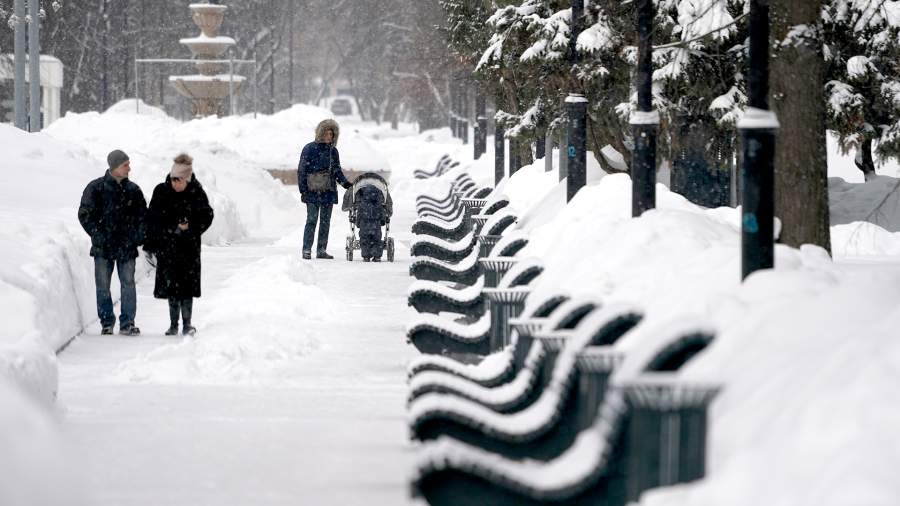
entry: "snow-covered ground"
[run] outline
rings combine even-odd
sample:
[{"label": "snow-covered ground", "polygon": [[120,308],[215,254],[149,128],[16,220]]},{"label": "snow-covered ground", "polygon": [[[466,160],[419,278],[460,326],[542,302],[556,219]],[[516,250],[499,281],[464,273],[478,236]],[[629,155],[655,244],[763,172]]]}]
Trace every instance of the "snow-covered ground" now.
[{"label": "snow-covered ground", "polygon": [[[465,170],[483,185],[493,183],[492,155],[462,165],[440,180],[413,180],[413,168],[429,168],[446,152],[465,162],[472,150],[450,139],[447,131],[416,132],[409,124],[397,131],[352,120],[343,125],[339,146],[346,167],[391,171],[396,213],[391,229],[399,244],[396,264],[349,264],[341,258],[347,217],[335,211],[330,249],[337,261],[302,262],[298,255],[304,213],[295,190],[274,181],[263,169],[294,167],[299,150],[328,110],[299,105],[271,116],[207,119],[181,123],[144,104],[136,116],[132,100],[103,113],[70,114],[42,133],[30,135],[0,124],[4,166],[0,174],[0,312],[6,323],[0,331],[0,434],[15,434],[13,451],[0,454],[0,489],[0,505],[58,504],[45,480],[61,484],[69,503],[102,504],[406,504],[409,451],[405,425],[405,366],[415,352],[403,340],[403,329],[412,316],[406,304],[409,228],[415,218],[414,197],[423,192],[445,193],[448,179]],[[536,291],[563,289],[646,308],[648,325],[685,315],[708,322],[720,332],[711,348],[684,371],[686,378],[721,383],[725,388],[712,409],[709,477],[700,483],[646,494],[648,505],[779,504],[896,504],[900,493],[889,471],[900,465],[900,446],[891,431],[900,421],[900,399],[895,388],[900,361],[896,330],[900,324],[900,217],[896,205],[896,165],[882,166],[879,178],[864,184],[850,159],[830,151],[831,185],[835,262],[818,249],[777,247],[778,268],[739,283],[739,221],[733,209],[704,210],[659,187],[659,209],[631,220],[628,177],[606,176],[592,166],[589,186],[568,206],[556,172],[545,173],[540,161],[501,184],[519,220],[516,231],[532,237],[525,254],[540,258],[548,268]],[[89,242],[77,222],[76,209],[83,185],[103,173],[107,151],[122,148],[132,157],[132,177],[148,196],[180,151],[189,151],[217,214],[213,228],[204,236],[203,297],[195,305],[198,339],[162,337],[168,322],[166,303],[153,299],[150,267],[140,262],[137,323],[145,334],[137,339],[98,336]],[[641,348],[640,339],[625,340],[623,350]],[[79,335],[58,358],[54,352]]]},{"label": "snow-covered ground", "polygon": [[[403,342],[410,217],[398,217],[396,263],[366,264],[343,261],[343,238],[349,229],[345,213],[334,212],[330,250],[339,258],[331,262],[302,262],[298,256],[305,213],[295,189],[276,182],[263,169],[295,167],[297,154],[329,111],[302,105],[272,116],[212,119],[181,123],[144,104],[136,116],[132,101],[118,104],[105,113],[70,114],[42,133],[30,135],[0,124],[0,146],[4,146],[0,212],[0,312],[7,323],[0,331],[0,383],[5,385],[0,393],[0,432],[20,437],[0,465],[21,480],[0,480],[0,505],[59,504],[58,496],[37,494],[61,470],[67,476],[55,480],[75,505],[80,496],[89,504],[296,504],[298,499],[318,502],[403,504],[406,500],[405,365],[413,350]],[[75,216],[83,187],[105,171],[105,154],[116,147],[132,156],[132,176],[147,196],[169,171],[172,158],[183,150],[195,156],[195,174],[204,185],[217,215],[213,226],[204,236],[203,297],[194,304],[198,339],[167,338],[161,335],[168,322],[166,303],[152,298],[152,271],[139,261],[137,322],[144,334],[137,339],[98,336],[89,243]],[[343,124],[339,146],[345,167],[396,171],[397,184],[458,145],[442,132],[418,134],[410,124],[398,130],[351,122]],[[31,456],[26,450],[29,439],[19,432],[34,417],[52,434]],[[53,353],[78,335],[58,357]]]}]

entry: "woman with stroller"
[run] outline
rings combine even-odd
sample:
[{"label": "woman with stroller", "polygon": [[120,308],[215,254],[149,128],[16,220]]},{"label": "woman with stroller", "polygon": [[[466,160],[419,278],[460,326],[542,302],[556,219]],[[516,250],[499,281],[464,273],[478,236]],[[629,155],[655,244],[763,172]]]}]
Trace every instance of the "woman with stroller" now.
[{"label": "woman with stroller", "polygon": [[339,127],[336,121],[329,119],[319,122],[315,132],[315,141],[308,144],[303,148],[298,166],[298,183],[302,202],[306,204],[307,214],[302,247],[302,255],[304,259],[310,259],[317,222],[318,222],[318,237],[316,247],[316,257],[322,259],[333,259],[326,251],[328,240],[332,208],[338,201],[336,183],[340,183],[345,189],[352,186],[343,174],[336,145],[339,137]]},{"label": "woman with stroller", "polygon": [[155,254],[157,260],[154,297],[169,300],[170,326],[165,335],[177,335],[179,314],[182,320],[182,336],[194,335],[196,331],[192,324],[193,298],[201,296],[201,236],[211,225],[214,215],[203,187],[193,174],[192,159],[188,154],[180,154],[175,159],[170,174],[154,189],[147,215],[147,238],[144,249]]}]

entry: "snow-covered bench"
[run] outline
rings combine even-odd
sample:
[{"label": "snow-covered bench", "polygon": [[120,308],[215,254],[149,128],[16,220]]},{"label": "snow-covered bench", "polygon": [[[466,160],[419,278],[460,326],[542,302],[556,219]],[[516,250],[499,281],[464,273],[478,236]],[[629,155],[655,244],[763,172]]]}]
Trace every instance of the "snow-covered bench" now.
[{"label": "snow-covered bench", "polygon": [[469,174],[465,173],[461,173],[454,180],[450,182],[450,187],[446,194],[433,194],[423,193],[416,197],[416,204],[417,208],[424,205],[441,207],[445,207],[453,203],[456,198],[456,193],[461,190],[464,186],[468,186],[475,183]]},{"label": "snow-covered bench", "polygon": [[472,220],[461,212],[451,219],[438,218],[431,216],[425,216],[418,219],[412,225],[411,230],[413,234],[433,236],[448,241],[456,241],[460,239],[467,233],[472,230],[473,224]]},{"label": "snow-covered bench", "polygon": [[448,263],[458,263],[467,257],[475,248],[476,243],[480,244],[479,252],[481,256],[487,256],[491,250],[498,242],[501,234],[516,222],[518,218],[516,214],[506,209],[502,209],[489,217],[480,234],[470,231],[462,238],[457,241],[448,241],[436,237],[425,235],[416,236],[410,247],[412,257],[428,257]]},{"label": "snow-covered bench", "polygon": [[416,179],[425,179],[442,175],[446,171],[446,167],[452,163],[452,159],[449,154],[444,154],[438,161],[434,169],[430,171],[423,169],[414,169],[413,174]]},{"label": "snow-covered bench", "polygon": [[576,393],[578,381],[577,354],[596,342],[616,340],[636,325],[641,317],[639,310],[625,306],[598,309],[585,318],[570,338],[539,338],[540,346],[547,352],[539,371],[531,372],[543,375],[549,372],[550,379],[543,388],[534,388],[517,400],[518,404],[502,413],[490,405],[489,393],[477,401],[446,394],[431,394],[420,397],[410,407],[410,431],[413,439],[424,441],[446,436],[495,453],[517,458],[547,459],[555,457],[571,445],[577,432],[579,402]]},{"label": "snow-covered bench", "polygon": [[[409,402],[429,393],[453,394],[468,398],[477,402],[484,397],[479,389],[503,388],[507,391],[519,391],[520,386],[508,386],[512,383],[519,385],[530,385],[540,379],[541,364],[546,355],[542,345],[534,342],[533,333],[529,330],[518,334],[513,344],[490,356],[502,358],[484,359],[485,366],[458,366],[443,364],[444,368],[421,369],[427,363],[413,365],[420,368],[418,373],[409,377]],[[584,315],[598,307],[600,303],[595,299],[579,298],[574,300],[554,295],[539,305],[529,314],[528,321],[542,320],[548,330],[565,330],[574,328]],[[494,393],[491,398],[497,399],[504,394]],[[505,407],[497,406],[497,411],[506,411]],[[503,401],[504,406],[510,403]]]},{"label": "snow-covered bench", "polygon": [[420,210],[423,206],[432,207],[440,209],[448,209],[456,205],[459,199],[459,194],[475,188],[475,180],[464,172],[450,183],[450,189],[445,195],[435,196],[423,194],[416,197],[416,210]]},{"label": "snow-covered bench", "polygon": [[473,319],[482,317],[485,313],[485,307],[483,289],[483,278],[479,278],[473,286],[455,287],[437,282],[427,281],[416,281],[411,284],[408,290],[408,304],[421,313],[439,314],[444,312],[461,314]]},{"label": "snow-covered bench", "polygon": [[[483,386],[495,386],[506,382],[516,374],[521,368],[528,351],[528,346],[512,347],[484,357],[479,362],[472,364],[466,364],[447,356],[432,354],[427,354],[417,358],[410,363],[408,370],[408,377],[413,391],[412,383],[421,375],[427,375],[438,373],[459,377]],[[549,297],[536,307],[530,316],[534,319],[545,319],[564,303],[569,300],[569,296],[560,294]]]},{"label": "snow-covered bench", "polygon": [[477,243],[476,235],[474,231],[469,231],[464,237],[457,241],[448,241],[430,236],[416,236],[410,247],[412,257],[428,257],[450,263],[457,263],[461,261],[473,251]]},{"label": "snow-covered bench", "polygon": [[[661,353],[658,346],[646,346],[642,353],[631,353],[626,356],[590,426],[579,432],[573,444],[560,455],[545,462],[517,459],[449,438],[440,438],[436,443],[425,445],[420,455],[412,485],[413,494],[424,497],[432,506],[473,503],[497,505],[590,504],[621,506],[638,500],[642,492],[651,488],[686,482],[701,478],[705,472],[707,409],[719,389],[713,386],[684,384],[671,372],[659,372],[655,367],[668,365],[678,367],[697,354],[713,335],[703,330],[685,333],[685,328],[673,328],[661,337],[671,345],[673,336],[677,336],[675,347]],[[576,358],[582,370],[590,368],[592,350]],[[623,380],[617,378],[630,369],[644,372],[635,378]],[[660,360],[668,352],[669,358]]]},{"label": "snow-covered bench", "polygon": [[507,207],[494,212],[481,228],[478,236],[479,250],[480,257],[487,257],[501,238],[501,235],[518,220],[518,215]]},{"label": "snow-covered bench", "polygon": [[467,174],[463,174],[450,184],[450,189],[447,195],[436,197],[432,197],[428,195],[421,195],[417,197],[416,202],[417,213],[421,214],[427,210],[437,211],[440,214],[446,214],[451,211],[458,209],[459,203],[459,199],[463,197],[471,197],[480,191],[475,181]]},{"label": "snow-covered bench", "polygon": [[[421,313],[432,313],[436,314],[444,312],[461,314],[475,318],[480,318],[489,310],[485,303],[484,286],[484,277],[479,277],[474,285],[455,288],[438,282],[428,281],[415,281],[410,287],[408,293],[408,304]],[[543,267],[535,260],[521,264],[518,270],[509,272],[505,278],[505,287],[512,288],[524,286],[530,283],[543,272]]]},{"label": "snow-covered bench", "polygon": [[474,181],[467,181],[457,189],[452,190],[452,197],[448,202],[439,204],[427,202],[420,203],[416,205],[417,213],[420,217],[431,216],[448,221],[466,212],[466,207],[461,203],[467,199],[481,199],[485,196],[491,194],[492,188],[479,187]]},{"label": "snow-covered bench", "polygon": [[[475,297],[473,287],[461,289],[456,296],[439,283],[416,287],[410,297],[410,304],[420,310],[426,309],[431,313],[452,312],[463,314],[468,319],[477,318],[476,323],[451,322],[438,318],[427,318],[413,323],[407,333],[407,340],[423,353],[436,353],[451,356],[463,362],[478,362],[484,356],[499,350],[497,336],[499,332],[494,326],[501,323],[493,316],[497,311],[485,297],[482,277],[476,286],[480,293]],[[533,259],[520,265],[517,270],[509,272],[501,284],[507,288],[522,290],[543,272],[543,266]],[[466,309],[469,313],[463,313],[461,309]],[[436,298],[435,290],[440,294]],[[480,303],[479,307],[474,307],[476,303]]]},{"label": "snow-covered bench", "polygon": [[[414,234],[421,234],[434,236],[449,241],[460,239],[465,233],[472,229],[473,223],[471,216],[475,208],[471,206],[464,206],[445,211],[440,211],[426,206],[420,214],[420,218],[414,222],[411,229]],[[479,196],[491,192],[490,188],[481,188],[471,193],[472,197],[463,198],[462,202],[484,201]]]},{"label": "snow-covered bench", "polygon": [[[485,259],[479,259],[480,251],[473,249],[465,258],[455,263],[447,262],[427,257],[415,258],[410,265],[410,275],[420,280],[443,281],[459,284],[470,285],[484,272],[485,278],[485,286],[494,287],[508,268],[502,270],[499,262],[507,262],[529,243],[527,237],[520,235],[507,235],[497,244],[492,252],[493,257]],[[490,261],[494,261],[493,265]]]}]

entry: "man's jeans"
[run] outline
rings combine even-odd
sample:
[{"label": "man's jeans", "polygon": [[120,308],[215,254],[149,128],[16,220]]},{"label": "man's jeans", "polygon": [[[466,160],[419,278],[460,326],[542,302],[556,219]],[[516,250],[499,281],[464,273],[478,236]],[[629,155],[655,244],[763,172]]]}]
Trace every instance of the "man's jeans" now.
[{"label": "man's jeans", "polygon": [[116,267],[121,287],[121,303],[120,328],[126,328],[134,324],[136,309],[135,259],[125,259],[119,260],[95,257],[95,280],[98,316],[103,327],[112,327],[115,323],[116,319],[113,309],[113,304],[110,292],[110,287],[113,268]]},{"label": "man's jeans", "polygon": [[316,251],[319,253],[325,252],[327,247],[332,209],[333,204],[315,204],[307,203],[307,215],[303,240],[303,251],[308,252],[312,252],[313,241],[317,220],[319,225],[317,245]]}]

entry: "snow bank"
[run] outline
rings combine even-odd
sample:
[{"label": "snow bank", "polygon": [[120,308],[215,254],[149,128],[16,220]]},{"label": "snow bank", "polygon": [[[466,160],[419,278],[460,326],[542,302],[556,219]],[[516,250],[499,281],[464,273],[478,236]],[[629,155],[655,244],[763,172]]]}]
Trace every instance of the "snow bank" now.
[{"label": "snow bank", "polygon": [[865,221],[876,224],[890,232],[900,232],[900,179],[887,176],[876,176],[869,181],[862,183],[849,183],[839,178],[829,178],[829,189],[831,226]]},{"label": "snow bank", "polygon": [[[742,284],[740,277],[740,223],[737,209],[704,209],[657,184],[657,208],[636,219],[631,217],[631,182],[627,175],[609,175],[582,189],[567,206],[562,188],[549,189],[545,174],[524,172],[518,183],[531,206],[517,225],[531,240],[519,256],[542,258],[546,270],[534,283],[533,302],[563,290],[574,295],[599,297],[605,305],[621,303],[638,305],[646,315],[641,329],[667,328],[671,321],[699,322],[717,332],[713,344],[680,372],[687,381],[720,383],[724,388],[711,409],[709,473],[701,482],[647,493],[641,503],[649,506],[785,504],[841,505],[845,504],[890,505],[900,496],[900,487],[887,470],[900,466],[900,447],[891,439],[900,419],[900,395],[895,388],[900,362],[900,342],[895,338],[900,324],[900,262],[884,263],[884,256],[900,254],[898,235],[872,223],[858,222],[895,187],[896,180],[882,176],[865,184],[854,185],[835,180],[831,182],[833,214],[839,217],[831,231],[837,258],[855,257],[853,262],[832,262],[824,250],[809,245],[799,249],[776,245],[776,269],[755,274]],[[659,332],[633,331],[615,346],[621,350],[642,350],[653,344]],[[896,224],[893,207],[884,211],[888,228]]]},{"label": "snow bank", "polygon": [[45,344],[39,335],[33,333],[24,335],[18,342],[0,343],[0,382],[15,386],[28,395],[36,402],[49,406],[56,401],[58,389],[58,364],[53,349]]},{"label": "snow bank", "polygon": [[333,322],[340,313],[339,305],[317,286],[312,266],[295,255],[279,255],[266,257],[236,272],[224,282],[224,287],[208,299],[198,299],[195,304],[203,304],[203,321],[196,325],[202,338],[185,338],[179,342],[162,346],[148,353],[120,364],[114,376],[121,381],[162,384],[245,384],[284,383],[292,369],[299,367],[298,362],[321,345],[301,322]]},{"label": "snow bank", "polygon": [[840,178],[829,178],[830,215],[832,228],[832,248],[836,257],[841,258],[880,255],[884,256],[900,254],[900,179],[887,176],[877,176],[866,182],[849,183]]},{"label": "snow bank", "polygon": [[[52,352],[80,331],[95,309],[83,307],[80,301],[90,301],[94,298],[92,262],[88,254],[90,243],[77,221],[76,211],[83,187],[94,175],[94,160],[83,150],[69,144],[57,142],[44,134],[29,134],[0,123],[0,144],[4,149],[5,167],[0,173],[0,317],[5,322],[0,332],[0,375],[23,387],[45,402],[53,402],[57,388],[56,362]],[[85,182],[76,186],[79,179]]]},{"label": "snow bank", "polygon": [[[585,189],[551,221],[533,230],[530,243],[520,255],[544,258],[545,272],[536,282],[531,300],[539,300],[563,288],[575,295],[598,295],[606,303],[635,303],[646,311],[645,327],[681,317],[708,321],[719,333],[709,350],[686,367],[685,379],[723,384],[724,390],[712,408],[709,477],[699,484],[648,494],[648,506],[783,503],[845,505],[852,498],[865,498],[864,504],[893,504],[900,493],[895,480],[881,471],[900,466],[900,447],[888,442],[900,418],[900,396],[894,387],[900,364],[900,343],[895,338],[900,319],[900,266],[834,264],[822,249],[776,247],[776,270],[755,274],[743,285],[740,281],[740,233],[735,209],[704,210],[658,185],[658,208],[635,220],[630,217],[630,179],[625,175],[612,175]],[[642,349],[653,336],[638,332],[621,341],[621,348]]]},{"label": "snow bank", "polygon": [[0,504],[7,506],[53,506],[64,504],[75,506],[87,504],[77,476],[80,468],[66,451],[55,423],[47,411],[0,378],[0,466]]},{"label": "snow bank", "polygon": [[[276,169],[296,169],[300,153],[304,145],[314,140],[316,124],[325,119],[335,119],[330,111],[313,106],[299,104],[271,115],[259,115],[254,119],[252,114],[219,118],[209,117],[181,124],[172,134],[198,140],[204,143],[215,143],[227,139],[227,146],[256,167]],[[353,121],[336,118],[341,128],[338,145],[343,168],[359,171],[390,171],[387,162],[365,137],[361,136]]]}]

